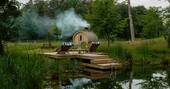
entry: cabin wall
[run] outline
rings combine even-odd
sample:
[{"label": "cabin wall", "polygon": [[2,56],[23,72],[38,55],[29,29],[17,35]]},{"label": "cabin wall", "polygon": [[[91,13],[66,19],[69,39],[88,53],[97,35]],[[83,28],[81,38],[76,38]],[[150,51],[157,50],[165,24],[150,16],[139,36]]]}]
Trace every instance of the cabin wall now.
[{"label": "cabin wall", "polygon": [[79,44],[83,42],[86,42],[84,43],[88,44],[88,38],[86,34],[81,32],[82,33],[77,33],[73,38],[73,42],[78,45]]}]

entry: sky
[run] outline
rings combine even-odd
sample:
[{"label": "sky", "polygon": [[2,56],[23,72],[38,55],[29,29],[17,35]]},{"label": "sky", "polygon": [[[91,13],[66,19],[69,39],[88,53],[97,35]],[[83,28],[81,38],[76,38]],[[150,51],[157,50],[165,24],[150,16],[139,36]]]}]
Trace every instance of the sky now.
[{"label": "sky", "polygon": [[[147,8],[151,6],[160,7],[164,8],[168,6],[170,4],[165,0],[131,0],[131,4],[132,6],[136,6],[143,5]],[[30,0],[17,0],[20,2],[24,3],[24,4],[28,2]],[[125,0],[119,0],[120,2]]]},{"label": "sky", "polygon": [[153,6],[160,7],[164,8],[168,6],[170,4],[165,0],[131,0],[132,7],[133,6],[144,5],[144,6],[148,8],[148,7]]}]

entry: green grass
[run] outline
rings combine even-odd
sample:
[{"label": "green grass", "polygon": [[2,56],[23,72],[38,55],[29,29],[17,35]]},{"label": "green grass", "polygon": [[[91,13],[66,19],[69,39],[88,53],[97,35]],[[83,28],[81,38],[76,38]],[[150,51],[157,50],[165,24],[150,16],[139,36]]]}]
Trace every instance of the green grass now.
[{"label": "green grass", "polygon": [[116,41],[112,43],[111,47],[108,48],[106,42],[102,42],[100,47],[99,47],[98,51],[107,53],[113,58],[119,60],[123,60],[125,61],[129,59],[129,58],[134,59],[132,60],[136,63],[150,63],[157,64],[165,60],[170,60],[170,50],[169,50],[167,45],[166,40],[165,40],[162,38],[158,38],[156,39],[142,40],[138,40],[133,43],[126,41]]}]

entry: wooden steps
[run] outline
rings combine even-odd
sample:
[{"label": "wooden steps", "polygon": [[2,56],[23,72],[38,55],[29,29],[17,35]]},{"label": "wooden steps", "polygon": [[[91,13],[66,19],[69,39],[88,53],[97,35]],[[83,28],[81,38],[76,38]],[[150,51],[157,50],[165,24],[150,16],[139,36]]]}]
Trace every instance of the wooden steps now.
[{"label": "wooden steps", "polygon": [[78,54],[73,53],[75,54],[65,54],[49,53],[45,53],[42,55],[45,55],[51,58],[56,58],[54,59],[61,58],[59,59],[64,58],[71,58],[81,60],[82,62],[81,66],[87,67],[90,68],[98,69],[102,70],[115,69],[120,69],[122,66],[122,64],[112,60],[113,59],[109,58],[109,56],[107,55],[96,53],[92,53],[80,54],[76,53]]},{"label": "wooden steps", "polygon": [[83,54],[79,56],[79,58],[92,60],[95,59],[104,59],[109,58],[108,55],[104,55],[94,54]]},{"label": "wooden steps", "polygon": [[88,60],[88,63],[85,63],[85,62],[80,65],[86,67],[91,68],[104,70],[113,69],[118,69],[122,67],[121,64],[114,61],[110,58],[108,57],[110,56],[106,55],[101,54],[103,55],[99,54],[85,54],[81,56],[82,59],[87,60]]},{"label": "wooden steps", "polygon": [[91,59],[91,64],[100,64],[106,63],[110,63],[114,62],[110,59],[93,59],[92,61]]},{"label": "wooden steps", "polygon": [[120,63],[111,63],[97,64],[91,64],[87,63],[83,63],[80,65],[88,68],[91,68],[103,70],[113,69],[117,69],[116,70],[121,68],[122,67]]}]

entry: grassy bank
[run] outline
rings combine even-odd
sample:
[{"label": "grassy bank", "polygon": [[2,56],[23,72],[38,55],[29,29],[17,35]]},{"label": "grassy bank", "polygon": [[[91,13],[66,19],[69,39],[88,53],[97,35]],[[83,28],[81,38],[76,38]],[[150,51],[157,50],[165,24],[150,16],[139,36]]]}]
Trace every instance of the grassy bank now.
[{"label": "grassy bank", "polygon": [[142,63],[147,64],[145,63],[152,64],[156,64],[163,63],[169,61],[170,61],[170,51],[167,47],[167,45],[166,41],[162,38],[156,38],[158,39],[141,40],[136,41],[133,43],[126,41],[116,41],[112,43],[111,47],[108,48],[106,42],[102,42],[102,44],[99,48],[98,51],[107,53],[112,57],[115,59],[120,60],[126,60],[133,59],[134,61],[134,63],[140,64]]},{"label": "grassy bank", "polygon": [[[40,56],[35,53],[29,54],[25,52],[28,46],[19,46],[15,44],[8,44],[8,45],[6,48],[7,53],[5,55],[1,56],[0,57],[0,81],[0,89],[42,89],[42,87],[45,75],[46,69],[46,64],[44,58]],[[24,45],[26,44],[21,44]]]}]

